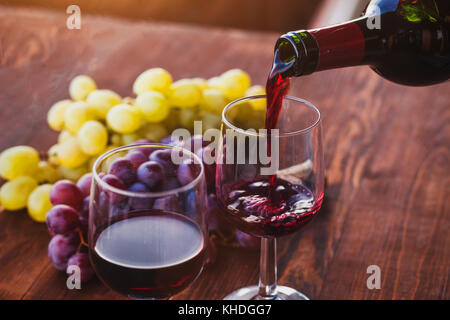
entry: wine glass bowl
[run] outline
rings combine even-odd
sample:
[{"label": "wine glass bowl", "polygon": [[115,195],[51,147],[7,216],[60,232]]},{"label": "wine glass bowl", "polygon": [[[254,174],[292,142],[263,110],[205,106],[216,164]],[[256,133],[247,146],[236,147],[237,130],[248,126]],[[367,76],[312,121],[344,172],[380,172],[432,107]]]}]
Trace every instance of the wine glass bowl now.
[{"label": "wine glass bowl", "polygon": [[[265,99],[265,95],[244,98],[231,103],[223,110],[221,133],[218,150],[217,161],[216,184],[217,197],[223,213],[238,229],[255,236],[262,238],[262,255],[260,287],[245,288],[227,297],[231,299],[254,298],[304,298],[304,296],[294,290],[276,286],[276,264],[271,260],[275,260],[275,238],[294,233],[304,227],[318,212],[322,204],[324,187],[323,158],[321,136],[320,112],[314,105],[302,99],[286,96],[278,121],[278,130],[265,131],[258,128],[243,127],[243,122],[238,119],[241,109],[248,113],[247,108],[258,101]],[[267,267],[268,263],[274,266],[270,271]],[[289,292],[283,296],[282,290]]]},{"label": "wine glass bowl", "polygon": [[[125,296],[137,299],[167,299],[183,290],[196,279],[201,272],[205,262],[208,239],[206,220],[206,187],[203,164],[196,155],[180,147],[157,144],[138,144],[115,149],[99,157],[93,168],[93,180],[91,189],[89,227],[89,251],[92,264],[99,278],[109,287]],[[136,153],[142,153],[148,161],[133,161],[128,161],[138,159]]]}]

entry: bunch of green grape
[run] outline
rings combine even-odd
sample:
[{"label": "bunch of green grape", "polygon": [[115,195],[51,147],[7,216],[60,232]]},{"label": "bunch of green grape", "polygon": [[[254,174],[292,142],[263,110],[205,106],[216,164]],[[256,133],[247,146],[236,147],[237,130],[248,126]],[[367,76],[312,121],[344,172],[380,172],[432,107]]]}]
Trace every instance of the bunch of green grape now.
[{"label": "bunch of green grape", "polygon": [[[50,128],[59,132],[58,140],[41,160],[36,150],[28,146],[16,146],[3,151],[0,155],[0,176],[6,181],[0,189],[0,205],[9,212],[27,208],[32,219],[44,223],[46,214],[52,207],[49,196],[52,185],[59,180],[64,179],[75,181],[91,170],[96,159],[106,151],[144,139],[157,142],[170,135],[175,128],[184,128],[193,131],[194,121],[202,121],[202,127],[204,131],[211,128],[219,128],[222,110],[229,102],[248,95],[265,94],[263,86],[251,86],[251,78],[245,71],[238,69],[229,70],[219,76],[208,79],[198,78],[182,79],[174,82],[170,73],[162,68],[152,68],[141,73],[136,79],[132,87],[133,96],[123,97],[111,90],[99,89],[95,81],[87,75],[76,76],[69,84],[69,98],[55,103],[48,111],[47,121]],[[250,112],[237,115],[240,121],[252,123],[256,119],[255,112],[264,115],[265,101],[251,105]]]}]

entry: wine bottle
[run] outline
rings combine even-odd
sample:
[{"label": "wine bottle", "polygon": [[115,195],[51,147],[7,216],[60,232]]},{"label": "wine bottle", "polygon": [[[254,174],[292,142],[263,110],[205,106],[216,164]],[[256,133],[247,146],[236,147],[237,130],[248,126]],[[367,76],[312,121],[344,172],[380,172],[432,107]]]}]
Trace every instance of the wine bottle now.
[{"label": "wine bottle", "polygon": [[400,84],[416,86],[430,85],[446,81],[450,78],[450,0],[372,0],[366,9],[362,17],[342,24],[318,29],[294,31],[281,36],[277,42],[275,49],[279,59],[287,66],[281,75],[284,77],[295,77],[329,69],[360,65],[368,65],[380,75],[387,79]]}]

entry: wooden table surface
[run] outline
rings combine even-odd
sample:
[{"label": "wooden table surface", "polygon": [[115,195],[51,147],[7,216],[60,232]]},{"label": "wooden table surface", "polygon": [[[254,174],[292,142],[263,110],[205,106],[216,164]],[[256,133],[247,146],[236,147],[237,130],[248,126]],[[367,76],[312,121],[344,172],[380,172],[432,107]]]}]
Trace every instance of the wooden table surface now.
[{"label": "wooden table surface", "polygon": [[[311,101],[322,110],[326,165],[328,181],[325,204],[316,219],[303,231],[279,241],[278,258],[279,283],[297,288],[313,299],[449,299],[450,249],[449,231],[450,209],[450,89],[449,83],[425,88],[408,88],[386,82],[365,66],[319,73],[294,82],[295,94]],[[48,128],[45,121],[47,110],[52,103],[68,96],[67,90],[70,79],[80,73],[92,75],[100,87],[113,89],[123,95],[130,95],[132,83],[137,75],[147,68],[160,66],[169,70],[175,78],[200,76],[211,77],[236,66],[249,71],[255,83],[263,84],[270,68],[276,34],[268,34],[117,20],[99,17],[82,17],[82,30],[66,30],[66,13],[0,7],[0,150],[17,144],[28,144],[44,151],[55,142],[57,134]],[[96,279],[79,290],[67,290],[65,273],[57,272],[47,258],[47,245],[50,239],[44,224],[35,223],[23,212],[1,212],[0,217],[0,299],[121,299],[119,295],[108,289]],[[194,284],[175,298],[180,299],[220,299],[233,290],[246,285],[256,284],[258,277],[258,252],[220,247],[217,263],[203,274]],[[378,265],[381,270],[381,290],[369,290],[366,285],[369,265]]]}]

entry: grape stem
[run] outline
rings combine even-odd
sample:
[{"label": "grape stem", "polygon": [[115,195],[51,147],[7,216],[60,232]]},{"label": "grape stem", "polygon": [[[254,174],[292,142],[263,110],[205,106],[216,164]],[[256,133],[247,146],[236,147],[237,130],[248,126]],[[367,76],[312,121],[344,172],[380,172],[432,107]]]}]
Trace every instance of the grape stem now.
[{"label": "grape stem", "polygon": [[88,247],[88,244],[85,242],[84,237],[80,228],[79,227],[75,230],[78,232],[80,239],[80,243],[78,247],[77,252],[80,252],[82,244],[83,245],[87,247]]}]

